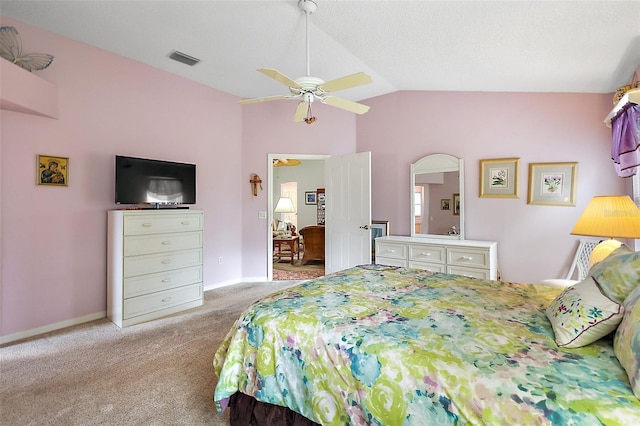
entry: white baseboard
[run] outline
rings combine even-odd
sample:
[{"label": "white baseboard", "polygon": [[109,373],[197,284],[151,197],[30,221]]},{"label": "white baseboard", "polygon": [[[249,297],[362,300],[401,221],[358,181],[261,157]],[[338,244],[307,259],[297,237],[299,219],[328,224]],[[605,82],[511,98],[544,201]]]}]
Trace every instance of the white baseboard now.
[{"label": "white baseboard", "polygon": [[46,333],[72,326],[99,319],[106,318],[106,310],[103,311],[68,320],[63,321],[56,323],[4,336],[0,336],[0,345],[2,345]]},{"label": "white baseboard", "polygon": [[207,291],[211,290],[241,283],[256,282],[266,282],[268,281],[266,276],[261,276],[259,277],[253,277],[243,278],[239,280],[231,280],[218,283],[211,285],[206,285],[203,287],[203,291]]},{"label": "white baseboard", "polygon": [[[62,329],[68,327],[103,318],[106,318],[106,311],[102,311],[93,314],[89,314],[84,316],[28,330],[4,336],[0,336],[0,346],[20,340],[36,336],[42,334]],[[209,285],[203,287],[203,291],[206,291],[214,289],[233,285],[246,282],[266,282],[267,280],[266,276],[246,278],[238,280],[231,280]]]}]

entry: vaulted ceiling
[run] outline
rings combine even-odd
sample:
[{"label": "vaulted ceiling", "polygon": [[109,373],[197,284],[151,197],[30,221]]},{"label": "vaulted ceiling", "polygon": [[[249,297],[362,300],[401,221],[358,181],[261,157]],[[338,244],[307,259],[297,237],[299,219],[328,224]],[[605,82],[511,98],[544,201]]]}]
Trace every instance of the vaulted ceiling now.
[{"label": "vaulted ceiling", "polygon": [[[465,91],[569,92],[610,93],[627,82],[640,62],[640,1],[340,1],[316,0],[319,9],[309,17],[310,57],[311,75],[327,81],[360,71],[371,74],[374,83],[344,91],[339,95],[354,101],[401,90]],[[293,78],[306,75],[305,19],[295,0],[228,1],[9,1],[1,0],[0,14],[37,26],[193,80],[243,98],[284,94],[286,87],[257,72],[256,68],[274,68]],[[202,60],[193,67],[168,59],[168,54],[174,49]],[[34,52],[38,46],[28,46]]]}]

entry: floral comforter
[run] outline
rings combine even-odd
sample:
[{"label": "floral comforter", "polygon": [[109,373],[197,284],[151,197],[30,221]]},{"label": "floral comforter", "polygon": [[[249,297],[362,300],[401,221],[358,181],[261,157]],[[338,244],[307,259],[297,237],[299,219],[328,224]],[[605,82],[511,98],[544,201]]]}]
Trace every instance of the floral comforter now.
[{"label": "floral comforter", "polygon": [[271,295],[256,303],[243,313],[215,354],[214,367],[219,378],[214,397],[218,410],[222,411],[231,395],[239,391],[264,402],[287,407],[322,425],[363,425],[501,424],[516,425],[554,424],[599,425],[640,425],[640,401],[633,395],[626,374],[614,355],[611,340],[604,339],[581,349],[560,349],[555,345],[552,328],[543,310],[561,289],[476,279],[404,268],[366,265],[335,273]]}]

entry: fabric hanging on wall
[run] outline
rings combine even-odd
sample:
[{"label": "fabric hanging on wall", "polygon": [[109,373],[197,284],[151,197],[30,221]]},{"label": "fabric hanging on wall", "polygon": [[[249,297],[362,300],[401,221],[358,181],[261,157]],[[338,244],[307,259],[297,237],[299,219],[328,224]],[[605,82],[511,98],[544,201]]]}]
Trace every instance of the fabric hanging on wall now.
[{"label": "fabric hanging on wall", "polygon": [[611,157],[614,162],[614,167],[619,177],[630,177],[635,175],[640,164],[640,105],[636,104],[627,104],[612,120],[612,140]]}]

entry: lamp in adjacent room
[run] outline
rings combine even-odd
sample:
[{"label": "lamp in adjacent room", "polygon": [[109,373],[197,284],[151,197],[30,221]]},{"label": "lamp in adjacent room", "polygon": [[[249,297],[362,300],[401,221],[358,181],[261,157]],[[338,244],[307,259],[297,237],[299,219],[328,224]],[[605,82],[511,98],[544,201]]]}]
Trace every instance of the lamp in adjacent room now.
[{"label": "lamp in adjacent room", "polygon": [[590,258],[590,266],[607,257],[610,253],[622,244],[614,238],[623,238],[636,239],[640,238],[640,210],[629,196],[596,196],[590,202],[574,227],[570,234],[608,238],[595,247]]},{"label": "lamp in adjacent room", "polygon": [[280,197],[277,203],[275,208],[274,213],[281,213],[282,222],[287,224],[287,228],[289,225],[288,216],[287,214],[296,212],[295,208],[292,201],[290,197]]}]

